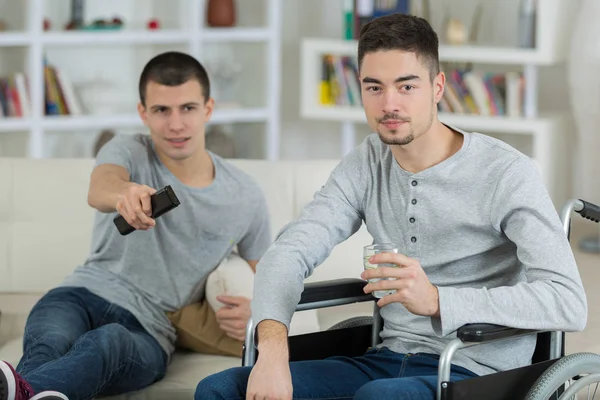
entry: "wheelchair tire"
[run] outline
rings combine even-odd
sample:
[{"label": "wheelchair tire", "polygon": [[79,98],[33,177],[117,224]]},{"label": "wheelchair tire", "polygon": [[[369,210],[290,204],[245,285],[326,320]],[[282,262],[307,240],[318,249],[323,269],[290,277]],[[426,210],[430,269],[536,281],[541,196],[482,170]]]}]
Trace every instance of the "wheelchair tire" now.
[{"label": "wheelchair tire", "polygon": [[354,317],[347,319],[335,324],[326,330],[332,330],[350,328],[365,325],[369,325],[373,323],[373,317],[369,316],[357,316],[359,317]]},{"label": "wheelchair tire", "polygon": [[531,388],[526,396],[525,400],[548,400],[560,387],[573,378],[579,375],[600,374],[600,355],[592,353],[575,353],[564,357],[557,361],[540,376]]}]

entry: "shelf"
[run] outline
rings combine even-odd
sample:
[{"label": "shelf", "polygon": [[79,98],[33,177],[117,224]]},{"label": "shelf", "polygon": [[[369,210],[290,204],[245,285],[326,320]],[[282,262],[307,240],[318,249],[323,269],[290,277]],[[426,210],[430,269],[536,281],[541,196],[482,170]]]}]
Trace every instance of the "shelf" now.
[{"label": "shelf", "polygon": [[[561,115],[546,116],[534,119],[524,118],[512,118],[500,116],[486,116],[462,114],[457,114],[439,113],[439,119],[443,122],[466,130],[483,131],[493,133],[522,134],[529,134],[548,130],[548,126],[554,123],[559,119],[564,117]],[[362,108],[350,107],[335,106],[331,107],[314,107],[303,110],[302,117],[310,119],[357,123],[366,123],[366,118]]]},{"label": "shelf", "polygon": [[440,46],[439,53],[440,62],[466,62],[488,64],[521,65],[526,64],[543,65],[552,64],[553,60],[550,56],[535,49],[527,49],[512,47],[467,46]]},{"label": "shelf", "polygon": [[265,41],[268,40],[272,33],[268,28],[206,28],[198,33],[199,37],[206,42],[242,41],[247,42]]},{"label": "shelf", "polygon": [[25,131],[29,130],[31,126],[31,120],[25,118],[7,117],[9,118],[4,117],[0,117],[0,132],[6,132]]},{"label": "shelf", "polygon": [[[487,64],[521,65],[525,64],[546,65],[552,64],[556,61],[550,53],[541,51],[536,49],[526,49],[514,47],[467,46],[459,46],[439,45],[439,56],[440,62],[467,62]],[[314,53],[318,55],[325,54],[357,56],[357,41],[353,40],[327,39],[322,39],[307,39],[303,42],[304,52]]]},{"label": "shelf", "polygon": [[133,31],[123,30],[121,31],[69,31],[43,34],[41,40],[43,44],[50,45],[84,45],[88,46],[93,45],[120,44],[172,44],[185,43],[189,41],[190,36],[188,32],[180,30]]},{"label": "shelf", "polygon": [[30,34],[24,33],[8,33],[4,32],[0,34],[0,47],[25,46],[29,46],[32,42]]},{"label": "shelf", "polygon": [[245,41],[244,42],[264,41],[268,40],[271,32],[268,28],[208,28],[203,30],[198,31],[194,34],[184,30],[143,30],[135,31],[131,30],[113,31],[109,30],[105,31],[75,31],[53,32],[43,34],[41,40],[44,45],[96,45],[119,44],[177,44],[189,42],[191,37],[195,36],[207,42]]},{"label": "shelf", "polygon": [[[99,129],[112,128],[130,128],[143,127],[143,123],[137,114],[122,114],[124,115],[96,116],[53,116],[44,118],[42,125],[44,130],[48,131],[55,130],[60,130],[64,131],[73,130]],[[237,123],[242,122],[262,122],[268,120],[268,113],[266,109],[258,108],[257,109],[249,108],[247,109],[231,109],[215,111],[210,121],[211,124]],[[0,121],[0,129],[2,129],[2,124]]]},{"label": "shelf", "polygon": [[[130,128],[143,127],[143,123],[137,114],[124,114],[105,116],[101,115],[81,116],[51,116],[43,118],[42,127],[45,131],[57,130],[67,131],[74,130],[99,129],[110,128]],[[249,122],[263,122],[268,120],[269,116],[268,110],[263,108],[248,108],[244,109],[231,109],[215,110],[209,124],[219,124]],[[32,128],[32,120],[21,118],[0,118],[0,132],[25,131]]]}]

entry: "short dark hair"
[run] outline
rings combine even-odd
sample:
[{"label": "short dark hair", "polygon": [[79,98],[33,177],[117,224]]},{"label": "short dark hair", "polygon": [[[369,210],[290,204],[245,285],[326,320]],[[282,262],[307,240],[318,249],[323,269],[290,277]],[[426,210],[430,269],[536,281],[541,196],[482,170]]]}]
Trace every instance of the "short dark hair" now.
[{"label": "short dark hair", "polygon": [[171,86],[178,86],[192,79],[197,80],[201,86],[205,102],[210,98],[210,84],[207,72],[201,63],[193,57],[185,53],[174,51],[169,51],[157,55],[147,62],[141,74],[139,82],[139,94],[141,103],[145,106],[147,84],[151,81],[162,85]]},{"label": "short dark hair", "polygon": [[430,72],[430,77],[432,81],[440,71],[438,50],[439,40],[437,35],[427,20],[420,17],[406,14],[397,13],[373,19],[365,24],[361,29],[358,42],[358,66],[360,70],[364,56],[368,53],[384,50],[397,50],[416,53],[417,58],[427,66]]}]

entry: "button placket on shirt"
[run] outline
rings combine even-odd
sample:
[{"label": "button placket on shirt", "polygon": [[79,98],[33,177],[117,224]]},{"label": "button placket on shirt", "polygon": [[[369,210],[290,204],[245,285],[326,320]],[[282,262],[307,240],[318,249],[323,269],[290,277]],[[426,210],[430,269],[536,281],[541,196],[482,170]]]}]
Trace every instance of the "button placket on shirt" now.
[{"label": "button placket on shirt", "polygon": [[415,207],[418,203],[418,190],[419,182],[415,179],[411,178],[409,181],[411,197],[411,205],[409,215],[409,227],[408,231],[410,236],[409,242],[409,246],[413,246],[417,244],[418,240],[417,233],[416,216],[416,207]]}]

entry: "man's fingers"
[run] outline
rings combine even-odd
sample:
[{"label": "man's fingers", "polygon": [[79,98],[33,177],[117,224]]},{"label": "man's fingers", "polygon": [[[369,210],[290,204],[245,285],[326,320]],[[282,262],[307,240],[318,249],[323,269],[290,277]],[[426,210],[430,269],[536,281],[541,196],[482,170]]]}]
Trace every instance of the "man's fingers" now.
[{"label": "man's fingers", "polygon": [[235,308],[221,307],[216,313],[217,319],[220,320],[238,319],[240,317],[240,313],[239,309]]},{"label": "man's fingers", "polygon": [[138,220],[132,208],[131,203],[130,205],[128,201],[123,201],[121,208],[122,211],[120,213],[131,226],[136,229],[140,229],[141,225]]},{"label": "man's fingers", "polygon": [[363,289],[365,293],[371,293],[375,291],[390,290],[400,290],[409,288],[412,283],[412,281],[400,279],[393,279],[391,280],[381,280],[377,282],[372,283],[368,283]]},{"label": "man's fingers", "polygon": [[231,337],[237,340],[243,341],[245,337],[246,331],[245,326],[242,327],[238,327],[241,325],[233,325],[228,321],[220,324],[219,325],[220,329],[230,337]]},{"label": "man's fingers", "polygon": [[397,265],[399,267],[407,267],[415,265],[418,261],[403,254],[397,253],[386,252],[382,252],[374,255],[369,259],[369,263],[374,264],[388,263]]},{"label": "man's fingers", "polygon": [[361,277],[366,280],[377,278],[393,278],[414,279],[416,276],[416,272],[414,268],[383,267],[379,267],[366,270],[361,273]]},{"label": "man's fingers", "polygon": [[224,320],[219,322],[219,326],[220,326],[222,330],[229,332],[245,331],[246,327],[246,324],[241,320]]},{"label": "man's fingers", "polygon": [[377,301],[377,304],[380,308],[384,306],[395,302],[399,302],[397,294],[390,294],[392,295],[387,295],[382,297],[382,298]]},{"label": "man's fingers", "polygon": [[146,215],[142,209],[143,208],[139,205],[135,205],[137,206],[134,206],[134,213],[139,225],[143,228],[141,229],[146,229],[150,228],[154,226],[154,220]]},{"label": "man's fingers", "polygon": [[141,203],[142,211],[147,217],[150,217],[152,212],[151,207],[150,193],[146,192],[141,195],[140,198]]},{"label": "man's fingers", "polygon": [[219,295],[221,296],[217,296],[217,300],[223,303],[228,305],[237,306],[242,305],[250,301],[249,300],[249,299],[245,297],[239,296],[235,296]]}]

